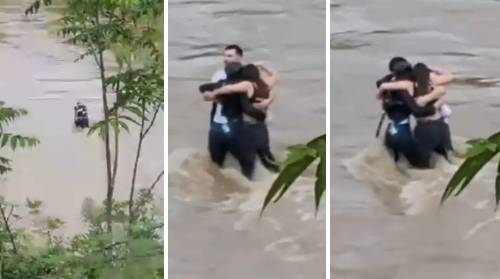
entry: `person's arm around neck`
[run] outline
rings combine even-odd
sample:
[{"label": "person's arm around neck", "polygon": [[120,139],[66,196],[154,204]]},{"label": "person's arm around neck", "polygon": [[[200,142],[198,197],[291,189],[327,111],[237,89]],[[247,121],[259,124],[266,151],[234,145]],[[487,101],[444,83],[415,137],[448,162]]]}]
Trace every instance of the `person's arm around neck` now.
[{"label": "person's arm around neck", "polygon": [[446,94],[445,88],[442,86],[435,86],[433,90],[427,94],[423,96],[418,96],[420,97],[415,98],[418,105],[420,106],[424,106],[428,104],[428,103],[441,98]]}]

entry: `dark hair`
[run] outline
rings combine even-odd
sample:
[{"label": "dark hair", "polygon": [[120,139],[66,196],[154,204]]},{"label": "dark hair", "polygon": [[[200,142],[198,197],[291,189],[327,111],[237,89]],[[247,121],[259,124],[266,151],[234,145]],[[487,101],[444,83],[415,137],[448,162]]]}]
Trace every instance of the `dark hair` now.
[{"label": "dark hair", "polygon": [[416,97],[425,95],[425,94],[429,93],[430,89],[430,70],[425,64],[421,63],[417,63],[413,68],[413,72],[417,86],[416,88],[415,95]]},{"label": "dark hair", "polygon": [[253,64],[248,64],[244,66],[243,66],[241,70],[241,72],[243,79],[253,82],[258,82],[260,79],[260,73],[258,67]]},{"label": "dark hair", "polygon": [[388,67],[390,72],[394,73],[395,74],[408,71],[411,70],[412,67],[409,61],[402,57],[393,57],[390,61]]},{"label": "dark hair", "polygon": [[235,50],[235,51],[239,56],[243,56],[243,52],[242,48],[238,45],[234,44],[232,44],[227,46],[226,45],[225,50],[231,50],[231,49]]}]

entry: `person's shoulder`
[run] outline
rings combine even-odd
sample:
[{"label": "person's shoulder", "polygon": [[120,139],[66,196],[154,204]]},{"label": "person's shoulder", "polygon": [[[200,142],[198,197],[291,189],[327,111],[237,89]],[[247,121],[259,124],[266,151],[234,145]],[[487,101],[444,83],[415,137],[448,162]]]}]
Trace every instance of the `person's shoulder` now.
[{"label": "person's shoulder", "polygon": [[224,69],[219,69],[215,71],[213,75],[214,76],[224,76],[226,75]]},{"label": "person's shoulder", "polygon": [[215,71],[213,75],[212,76],[212,82],[216,82],[222,79],[225,79],[226,77],[226,75],[224,69],[220,69],[216,71]]}]

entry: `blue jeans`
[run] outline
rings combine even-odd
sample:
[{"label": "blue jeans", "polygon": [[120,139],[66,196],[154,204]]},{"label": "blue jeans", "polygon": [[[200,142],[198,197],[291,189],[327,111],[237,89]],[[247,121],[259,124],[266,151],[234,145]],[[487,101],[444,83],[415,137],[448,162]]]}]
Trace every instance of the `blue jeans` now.
[{"label": "blue jeans", "polygon": [[401,153],[406,158],[412,166],[419,168],[430,168],[430,161],[432,152],[423,147],[414,137],[409,123],[399,124],[391,123],[388,127],[385,138],[385,145],[394,152],[394,157],[397,162]]}]

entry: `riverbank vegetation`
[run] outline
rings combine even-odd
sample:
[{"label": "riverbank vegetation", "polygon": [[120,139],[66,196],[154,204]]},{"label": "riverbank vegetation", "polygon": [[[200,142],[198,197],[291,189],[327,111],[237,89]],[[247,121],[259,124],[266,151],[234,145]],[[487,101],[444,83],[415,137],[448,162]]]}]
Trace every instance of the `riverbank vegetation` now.
[{"label": "riverbank vegetation", "polygon": [[[103,112],[102,119],[90,127],[88,136],[101,137],[104,147],[106,182],[106,194],[101,205],[89,203],[85,219],[88,230],[69,238],[58,237],[57,230],[64,225],[64,220],[43,216],[43,202],[28,200],[22,206],[9,203],[5,197],[0,200],[0,278],[163,278],[163,217],[160,209],[156,207],[154,192],[162,180],[164,171],[159,172],[148,185],[138,185],[137,178],[141,170],[142,150],[149,135],[164,107],[163,88],[163,25],[157,23],[163,18],[163,0],[64,0],[57,2],[61,17],[57,20],[58,34],[69,43],[79,46],[83,54],[75,60],[92,59],[99,72]],[[119,142],[124,135],[137,137],[133,169],[129,175],[129,198],[124,201],[115,200],[114,194],[119,168]],[[2,149],[35,148],[39,141],[32,137],[13,135],[8,132],[8,124],[28,113],[22,109],[6,107],[3,103],[0,107],[0,141]],[[44,7],[54,4],[51,0],[38,0],[26,7],[25,16],[43,12]],[[0,161],[0,175],[15,170],[10,168],[10,159],[1,156]],[[111,55],[117,67],[111,71],[104,58]],[[19,224],[39,220],[29,230]],[[24,209],[28,211],[28,215],[18,213]]]}]

